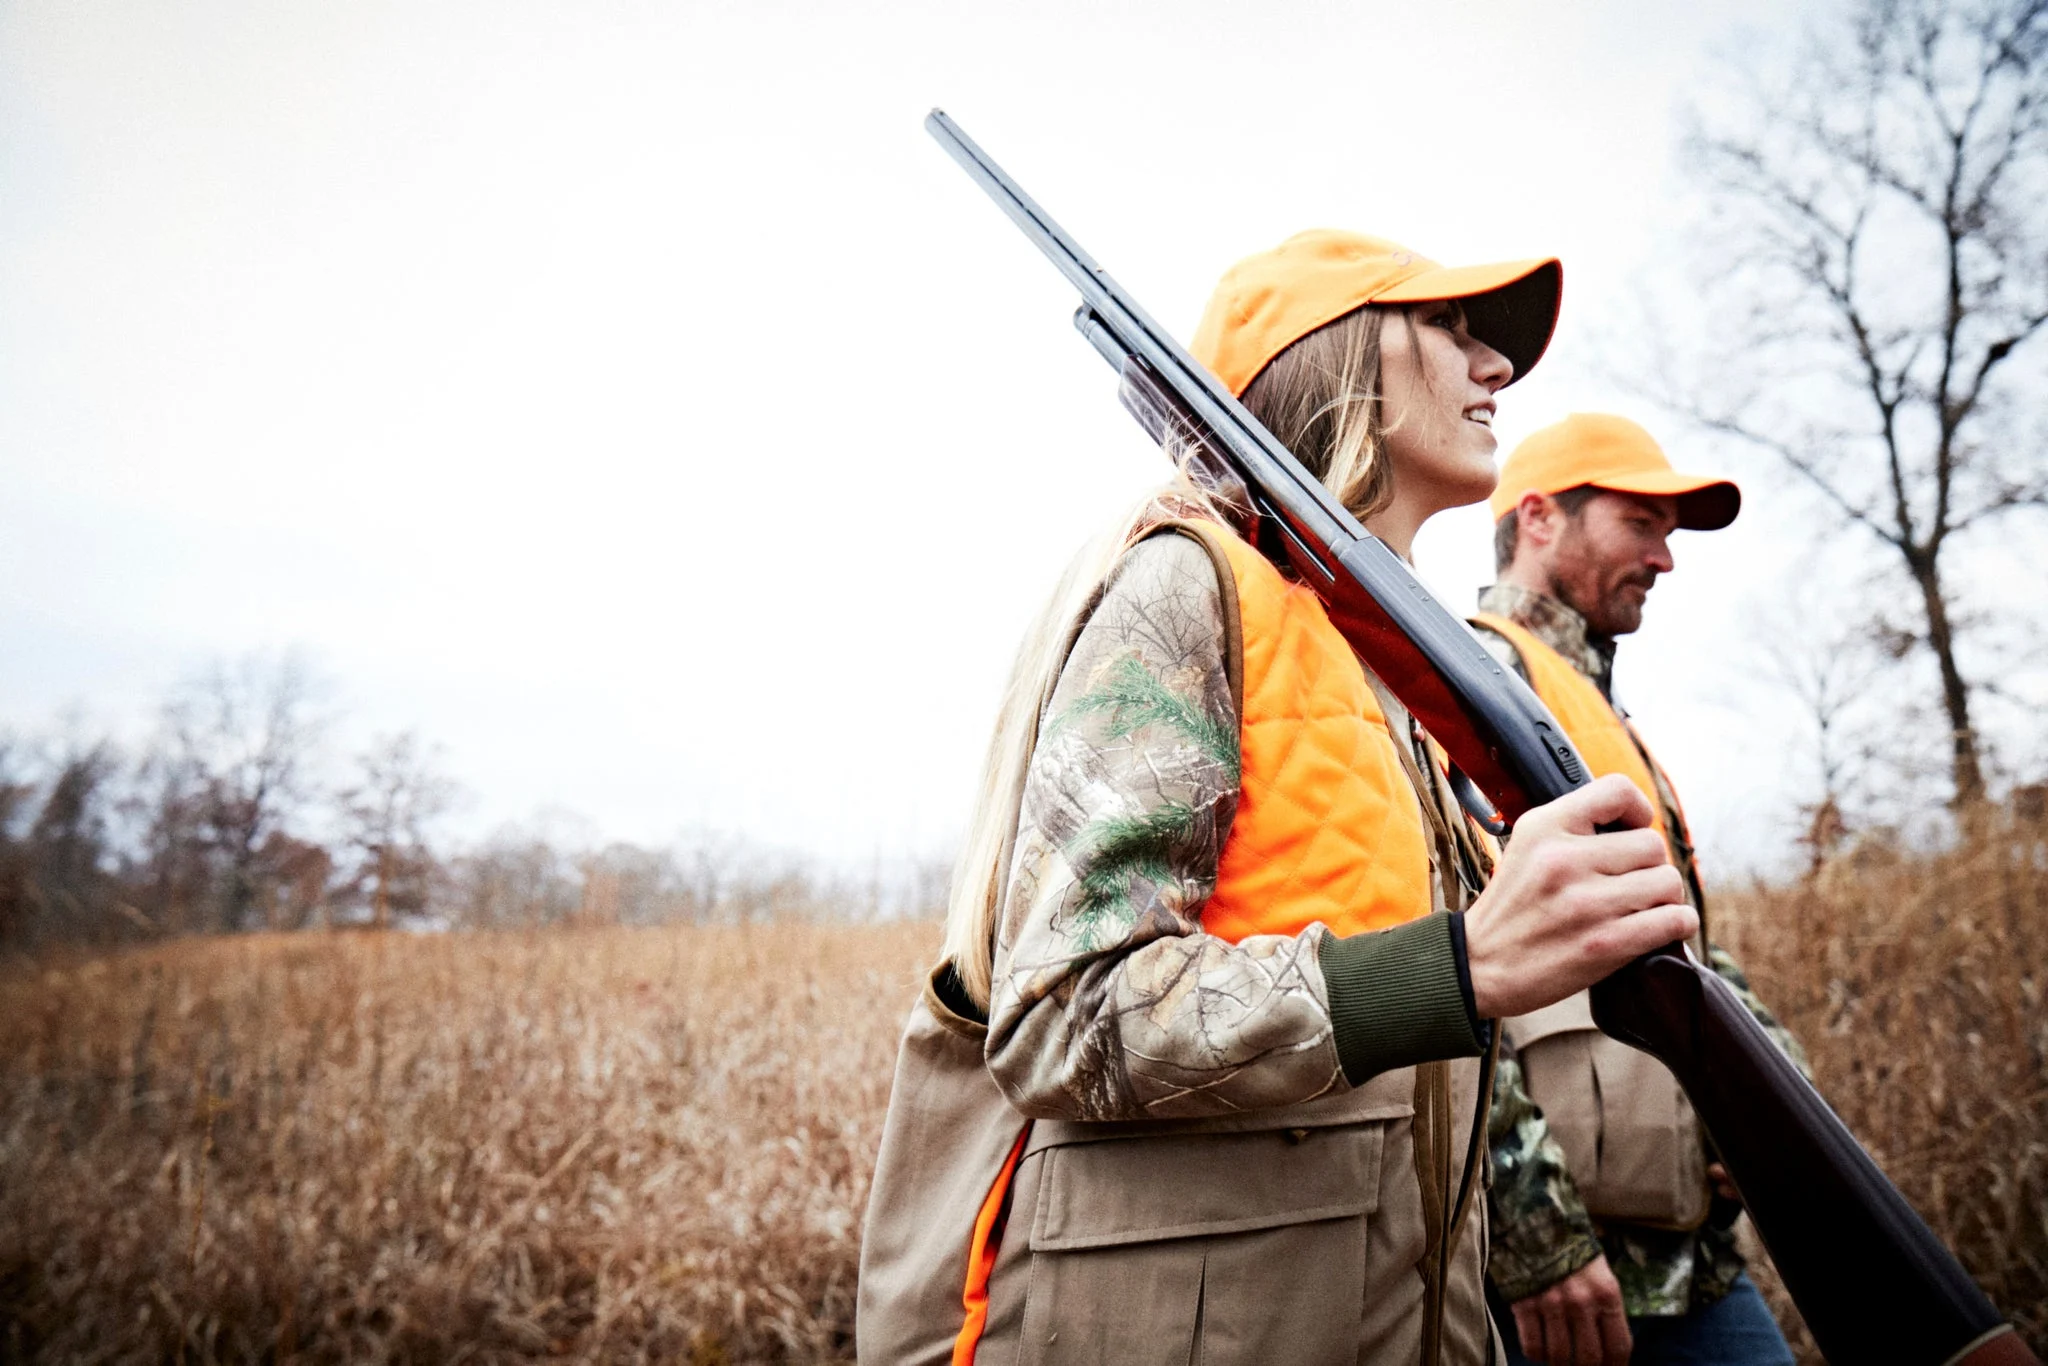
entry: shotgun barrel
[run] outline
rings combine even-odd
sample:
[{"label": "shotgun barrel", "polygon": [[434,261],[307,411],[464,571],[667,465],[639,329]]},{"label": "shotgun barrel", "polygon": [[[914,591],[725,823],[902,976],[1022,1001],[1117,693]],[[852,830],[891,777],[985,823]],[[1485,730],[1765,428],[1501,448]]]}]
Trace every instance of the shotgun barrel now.
[{"label": "shotgun barrel", "polygon": [[[1318,593],[1332,623],[1449,754],[1461,802],[1498,834],[1527,811],[1587,782],[1582,761],[1556,720],[1518,677],[1498,665],[1461,622],[1202,366],[1167,333],[943,112],[934,109],[926,128],[1081,293],[1074,324],[1120,376],[1120,400],[1156,439],[1241,497],[1256,545]],[[1685,1088],[1820,1348],[1836,1366],[2040,1366],[2038,1360],[1721,979],[1675,944],[1626,966],[1592,989],[1595,1020],[1605,1032],[1664,1061]]]}]

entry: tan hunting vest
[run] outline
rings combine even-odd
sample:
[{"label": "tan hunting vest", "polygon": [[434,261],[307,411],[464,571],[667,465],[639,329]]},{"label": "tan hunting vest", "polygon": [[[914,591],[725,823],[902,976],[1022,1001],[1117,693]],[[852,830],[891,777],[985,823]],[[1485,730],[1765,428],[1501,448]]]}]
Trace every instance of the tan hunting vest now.
[{"label": "tan hunting vest", "polygon": [[[1697,1228],[1709,1212],[1711,1195],[1701,1126],[1675,1077],[1658,1061],[1603,1034],[1593,1022],[1589,995],[1583,992],[1542,1010],[1503,1022],[1507,1041],[1517,1051],[1530,1097],[1542,1110],[1588,1212],[1600,1218],[1678,1229]],[[1555,716],[1595,776],[1622,772],[1649,797],[1654,819],[1689,887],[1695,887],[1690,838],[1674,790],[1634,730],[1592,682],[1525,627],[1498,615],[1482,614],[1471,619],[1514,644],[1538,696]]]}]

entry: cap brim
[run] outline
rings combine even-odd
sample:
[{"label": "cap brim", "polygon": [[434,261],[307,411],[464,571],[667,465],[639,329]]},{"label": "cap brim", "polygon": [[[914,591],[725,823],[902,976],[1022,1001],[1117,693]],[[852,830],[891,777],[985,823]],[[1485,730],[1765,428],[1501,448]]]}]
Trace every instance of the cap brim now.
[{"label": "cap brim", "polygon": [[1721,529],[1731,524],[1739,514],[1741,499],[1739,487],[1731,481],[1686,475],[1675,472],[1640,472],[1585,481],[1601,489],[1654,496],[1672,496],[1677,499],[1678,525],[1681,529],[1708,531]]},{"label": "cap brim", "polygon": [[1543,356],[1554,331],[1561,300],[1561,264],[1555,257],[1463,267],[1437,267],[1425,271],[1373,296],[1374,304],[1400,304],[1452,299],[1463,300],[1470,332],[1507,357],[1515,368],[1509,384],[1525,376]]}]

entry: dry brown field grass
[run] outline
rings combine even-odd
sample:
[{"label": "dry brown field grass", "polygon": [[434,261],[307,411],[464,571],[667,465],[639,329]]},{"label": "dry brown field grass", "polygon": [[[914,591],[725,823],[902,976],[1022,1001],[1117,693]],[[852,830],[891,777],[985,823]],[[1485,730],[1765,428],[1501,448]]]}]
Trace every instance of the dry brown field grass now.
[{"label": "dry brown field grass", "polygon": [[[2048,1358],[2048,1010],[2048,821],[2007,812],[1992,818],[1978,837],[1936,857],[1916,856],[1875,840],[1834,859],[1804,884],[1720,895],[1713,928],[1809,1051],[1818,1087],[1894,1181],[2043,1356]],[[1758,1277],[1808,1364],[1821,1362],[1767,1266]]]},{"label": "dry brown field grass", "polygon": [[856,1242],[898,1031],[936,927],[693,928],[409,937],[355,934],[189,941],[102,959],[13,970],[0,983],[0,1359],[127,1360],[481,1361],[540,1358],[712,1362],[850,1360]]},{"label": "dry brown field grass", "polygon": [[[936,927],[620,929],[433,937],[326,935],[189,941],[126,954],[0,970],[0,1357],[57,1360],[661,1360],[697,1363],[848,1360],[858,1233],[899,1024]],[[2013,823],[1974,845],[1929,861],[1874,846],[1837,861],[1806,885],[1721,893],[1715,928],[1810,1049],[1825,1094],[2039,1348],[2048,1347],[2048,1016],[2040,1007],[2048,953],[2048,829]],[[1766,1266],[1758,1277],[1787,1312]]]}]

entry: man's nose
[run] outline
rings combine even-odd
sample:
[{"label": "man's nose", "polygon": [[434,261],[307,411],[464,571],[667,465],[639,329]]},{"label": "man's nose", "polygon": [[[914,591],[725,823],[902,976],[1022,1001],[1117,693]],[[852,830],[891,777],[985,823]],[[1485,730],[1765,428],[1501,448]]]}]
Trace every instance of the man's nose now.
[{"label": "man's nose", "polygon": [[1672,572],[1675,564],[1667,539],[1660,538],[1656,541],[1646,559],[1646,564],[1660,574]]}]

